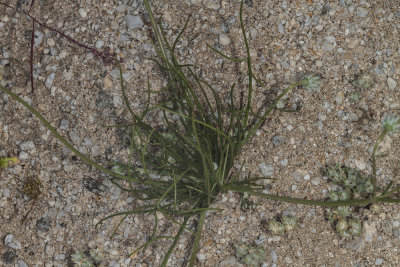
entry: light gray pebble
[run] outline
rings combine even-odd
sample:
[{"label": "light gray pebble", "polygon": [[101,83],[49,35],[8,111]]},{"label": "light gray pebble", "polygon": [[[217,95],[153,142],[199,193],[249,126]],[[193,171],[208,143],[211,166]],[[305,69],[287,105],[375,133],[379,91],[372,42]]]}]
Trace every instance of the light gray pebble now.
[{"label": "light gray pebble", "polygon": [[336,104],[341,105],[342,105],[345,97],[344,93],[341,91],[340,91],[336,93],[335,100]]},{"label": "light gray pebble", "polygon": [[29,159],[29,154],[26,152],[23,151],[19,153],[18,158],[23,161]]},{"label": "light gray pebble", "polygon": [[332,44],[335,43],[336,38],[333,36],[327,36],[326,35],[325,40]]},{"label": "light gray pebble", "polygon": [[71,140],[74,144],[79,145],[81,141],[81,139],[77,133],[78,132],[76,132],[72,130],[72,131],[69,132],[69,136]]},{"label": "light gray pebble", "polygon": [[285,140],[285,137],[281,135],[276,135],[272,138],[272,142],[274,146],[278,146],[282,144]]},{"label": "light gray pebble", "polygon": [[357,15],[358,16],[362,18],[363,18],[368,15],[368,10],[364,9],[366,8],[361,7],[357,7],[356,13]]},{"label": "light gray pebble", "polygon": [[54,72],[50,74],[47,78],[45,82],[45,86],[49,88],[51,88],[52,85],[55,77],[55,73]]},{"label": "light gray pebble", "polygon": [[21,243],[14,239],[14,235],[12,234],[7,234],[4,239],[4,245],[7,247],[11,248],[15,250],[20,250],[22,246],[21,247]]},{"label": "light gray pebble", "polygon": [[99,49],[103,47],[104,43],[104,41],[102,40],[98,40],[95,45],[96,48]]},{"label": "light gray pebble", "polygon": [[198,4],[202,3],[202,0],[189,0],[189,3],[192,4]]},{"label": "light gray pebble", "polygon": [[258,166],[261,172],[264,177],[269,177],[273,175],[274,171],[274,167],[271,165],[266,165],[266,164],[264,161],[262,164],[261,162]]},{"label": "light gray pebble", "polygon": [[128,28],[130,29],[134,29],[141,28],[144,24],[140,16],[134,16],[129,14],[125,16],[124,19],[126,23]]},{"label": "light gray pebble", "polygon": [[52,38],[48,38],[47,41],[46,41],[49,46],[52,47],[55,45],[55,40]]},{"label": "light gray pebble", "polygon": [[222,33],[220,34],[219,35],[219,43],[224,46],[225,46],[229,45],[231,41],[230,40],[230,39],[226,34]]},{"label": "light gray pebble", "polygon": [[35,32],[34,47],[36,48],[42,43],[44,35],[43,34],[43,33],[37,30],[35,30]]},{"label": "light gray pebble", "polygon": [[69,128],[69,121],[65,119],[61,119],[59,126],[60,129],[64,130],[68,130]]},{"label": "light gray pebble", "polygon": [[22,260],[18,260],[18,267],[28,267],[28,265]]},{"label": "light gray pebble", "polygon": [[324,41],[322,45],[322,50],[330,52],[328,51],[332,51],[333,47],[333,46],[330,42],[326,41]]},{"label": "light gray pebble", "polygon": [[197,259],[202,262],[206,260],[207,259],[206,255],[202,253],[198,253],[196,256]]},{"label": "light gray pebble", "polygon": [[394,90],[396,88],[397,84],[396,80],[390,77],[387,79],[387,82],[389,89]]},{"label": "light gray pebble", "polygon": [[272,250],[271,253],[271,258],[273,263],[276,263],[278,259],[278,256],[275,250]]},{"label": "light gray pebble", "polygon": [[316,177],[312,179],[311,182],[313,185],[319,185],[321,180],[319,177]]},{"label": "light gray pebble", "polygon": [[290,175],[293,177],[296,182],[300,182],[301,180],[302,175],[301,174],[297,172],[294,172]]},{"label": "light gray pebble", "polygon": [[220,1],[218,0],[204,0],[204,2],[203,2],[207,8],[215,10],[218,10],[220,7]]},{"label": "light gray pebble", "polygon": [[94,157],[96,157],[100,155],[101,154],[101,150],[100,146],[96,145],[95,145],[91,147],[91,152]]},{"label": "light gray pebble", "polygon": [[113,261],[109,263],[109,267],[120,267],[120,264],[118,262],[114,261]]},{"label": "light gray pebble", "polygon": [[85,9],[81,8],[78,10],[78,11],[80,15],[82,18],[86,18],[87,17],[87,13]]},{"label": "light gray pebble", "polygon": [[33,141],[28,141],[21,143],[19,146],[22,151],[28,151],[33,150],[35,149],[35,145]]},{"label": "light gray pebble", "polygon": [[237,258],[233,255],[228,255],[219,263],[218,267],[238,267],[243,265],[237,260]]},{"label": "light gray pebble", "polygon": [[288,159],[284,158],[286,159],[283,159],[280,163],[281,166],[284,167],[288,165]]},{"label": "light gray pebble", "polygon": [[278,27],[278,31],[282,34],[284,34],[285,33],[283,25],[280,23],[279,23]]},{"label": "light gray pebble", "polygon": [[384,260],[382,258],[378,258],[377,260],[376,258],[375,265],[380,266],[383,262]]}]

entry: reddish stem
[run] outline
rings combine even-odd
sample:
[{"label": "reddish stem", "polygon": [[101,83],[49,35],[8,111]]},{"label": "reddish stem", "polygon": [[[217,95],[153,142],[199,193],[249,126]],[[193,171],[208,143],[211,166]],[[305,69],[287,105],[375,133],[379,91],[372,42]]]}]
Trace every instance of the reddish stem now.
[{"label": "reddish stem", "polygon": [[35,22],[32,22],[32,28],[31,41],[30,58],[30,73],[31,85],[32,93],[34,92],[33,73],[33,64],[34,48],[35,30]]}]

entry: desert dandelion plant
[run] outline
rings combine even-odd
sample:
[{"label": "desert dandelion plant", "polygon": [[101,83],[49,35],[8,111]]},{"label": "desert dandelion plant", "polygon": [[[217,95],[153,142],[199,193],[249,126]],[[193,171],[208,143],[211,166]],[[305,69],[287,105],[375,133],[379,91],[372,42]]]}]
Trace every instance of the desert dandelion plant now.
[{"label": "desert dandelion plant", "polygon": [[[215,210],[212,205],[221,193],[231,191],[276,201],[282,201],[290,203],[321,206],[333,208],[384,202],[400,203],[399,199],[391,198],[399,188],[386,187],[383,191],[379,189],[376,173],[376,155],[379,143],[387,133],[398,128],[399,121],[393,118],[384,123],[384,130],[378,140],[372,156],[373,174],[367,187],[367,194],[345,196],[340,193],[331,200],[313,200],[262,193],[263,186],[258,182],[269,177],[242,177],[243,163],[240,168],[234,168],[234,163],[238,158],[243,148],[273,112],[280,112],[281,102],[290,91],[301,86],[307,89],[315,90],[321,86],[321,77],[313,73],[293,82],[274,97],[270,105],[254,111],[252,99],[254,82],[260,83],[253,73],[249,47],[243,19],[244,0],[240,5],[240,24],[246,56],[239,59],[214,50],[226,60],[246,62],[248,82],[246,88],[238,89],[234,83],[230,87],[230,101],[221,101],[216,89],[198,74],[194,66],[181,63],[175,54],[175,50],[189,22],[189,18],[174,41],[170,43],[164,31],[161,21],[155,19],[148,0],[143,0],[153,31],[152,45],[158,57],[152,59],[165,76],[166,84],[160,91],[155,92],[148,90],[148,102],[143,113],[137,114],[132,110],[130,101],[127,96],[120,62],[115,60],[120,70],[121,94],[131,118],[131,123],[124,126],[129,137],[129,156],[126,162],[114,162],[111,169],[105,167],[84,155],[54,129],[51,125],[38,111],[9,89],[0,85],[2,91],[24,106],[44,124],[54,136],[84,162],[111,176],[112,183],[136,199],[141,200],[142,205],[134,209],[112,214],[100,220],[99,225],[116,216],[121,218],[114,232],[128,216],[139,214],[154,214],[154,224],[147,241],[130,254],[146,249],[152,243],[164,240],[170,244],[161,265],[166,266],[178,242],[185,232],[194,236],[191,255],[188,261],[189,266],[194,266],[207,211]],[[271,222],[271,231],[284,232],[292,231],[298,223],[294,218],[283,217],[281,221]],[[161,214],[178,228],[174,236],[160,234],[157,214]],[[343,231],[357,232],[357,226],[351,221],[342,222],[340,218],[335,218],[336,222],[340,223],[339,228]],[[155,112],[162,115],[162,124],[157,126],[151,125],[145,119]],[[149,100],[153,94],[162,95],[163,102],[152,106]],[[345,184],[354,188],[358,187],[357,176],[355,181],[351,180]],[[189,227],[189,219],[197,220],[196,228]],[[234,97],[238,93],[243,96],[237,102]],[[341,208],[337,213],[345,213],[347,208]]]}]

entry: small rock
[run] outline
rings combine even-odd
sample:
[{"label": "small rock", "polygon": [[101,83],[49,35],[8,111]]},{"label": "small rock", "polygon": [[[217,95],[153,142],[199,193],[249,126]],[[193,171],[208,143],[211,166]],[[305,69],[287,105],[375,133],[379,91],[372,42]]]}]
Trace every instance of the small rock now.
[{"label": "small rock", "polygon": [[28,265],[22,260],[18,260],[18,267],[28,267]]},{"label": "small rock", "polygon": [[96,145],[95,145],[91,147],[91,152],[94,157],[96,157],[100,155],[101,154],[101,150],[100,146]]},{"label": "small rock", "polygon": [[22,151],[30,151],[35,149],[35,145],[33,141],[28,141],[21,143],[19,146]]},{"label": "small rock", "polygon": [[271,165],[266,165],[266,163],[262,162],[264,163],[260,163],[258,166],[261,172],[264,177],[271,177],[273,175],[274,171],[274,167]]},{"label": "small rock", "polygon": [[335,100],[336,104],[341,105],[343,104],[344,98],[344,93],[341,91],[340,91],[336,93]]},{"label": "small rock", "polygon": [[13,264],[17,256],[16,252],[12,250],[13,251],[8,251],[2,254],[2,258],[4,262],[4,263],[9,264]]},{"label": "small rock", "polygon": [[59,58],[62,59],[66,58],[67,54],[68,53],[64,50],[62,50],[59,54]]},{"label": "small rock", "polygon": [[361,7],[357,7],[356,13],[357,15],[358,16],[362,18],[363,18],[368,15],[368,10],[364,9],[366,8]]},{"label": "small rock", "polygon": [[87,17],[87,13],[85,9],[81,8],[78,10],[78,11],[80,15],[82,18],[86,18]]},{"label": "small rock", "polygon": [[316,177],[312,179],[311,182],[313,185],[319,185],[320,183],[320,178],[318,177]]},{"label": "small rock", "polygon": [[301,180],[301,178],[302,174],[298,172],[293,172],[291,175],[294,179],[296,182],[300,182]]},{"label": "small rock", "polygon": [[326,35],[325,40],[332,44],[335,43],[336,38],[333,36],[327,36]]},{"label": "small rock", "polygon": [[71,140],[75,145],[79,145],[80,144],[81,140],[78,134],[76,134],[78,133],[74,131],[70,131],[69,134],[69,136]]},{"label": "small rock", "polygon": [[14,235],[12,234],[7,234],[5,238],[4,239],[4,245],[7,247],[11,248],[15,250],[17,250],[21,249],[21,243],[14,239]]},{"label": "small rock", "polygon": [[53,47],[55,44],[55,40],[52,38],[48,38],[47,40],[47,44],[51,47]]},{"label": "small rock", "polygon": [[49,219],[44,217],[37,220],[36,224],[39,230],[46,232],[47,231],[51,228],[51,223]]},{"label": "small rock", "polygon": [[219,264],[218,267],[238,267],[243,265],[237,260],[237,258],[233,255],[228,255],[230,256],[226,256]]},{"label": "small rock", "polygon": [[272,138],[272,142],[274,146],[278,146],[282,144],[285,140],[284,136],[280,135],[276,135]]},{"label": "small rock", "polygon": [[286,159],[283,159],[280,163],[280,164],[282,167],[286,167],[288,164],[288,159],[284,158]]},{"label": "small rock", "polygon": [[220,7],[220,1],[218,0],[204,0],[204,4],[205,4],[207,8],[215,10],[218,10]]},{"label": "small rock", "polygon": [[59,128],[63,130],[68,130],[69,128],[69,121],[65,119],[63,119],[60,121]]},{"label": "small rock", "polygon": [[44,35],[40,31],[36,30],[35,31],[34,47],[36,48],[42,43]]},{"label": "small rock", "polygon": [[229,45],[230,43],[230,39],[226,34],[222,33],[220,34],[219,35],[219,43],[224,46]]},{"label": "small rock", "polygon": [[109,75],[106,75],[103,80],[103,81],[105,88],[110,88],[114,85],[113,84],[112,80],[111,80]]},{"label": "small rock", "polygon": [[378,258],[377,260],[376,258],[375,265],[380,266],[383,262],[384,260],[382,258]]},{"label": "small rock", "polygon": [[205,254],[201,253],[198,253],[196,256],[197,259],[202,262],[206,260],[207,259]]},{"label": "small rock", "polygon": [[55,73],[54,72],[50,74],[47,78],[45,82],[45,86],[49,88],[51,88],[53,82],[55,77]]},{"label": "small rock", "polygon": [[387,82],[389,89],[394,90],[396,88],[397,84],[396,80],[392,79],[394,78],[389,77],[387,80]]},{"label": "small rock", "polygon": [[327,51],[332,51],[333,47],[333,46],[330,42],[326,41],[324,41],[322,45],[322,50]]},{"label": "small rock", "polygon": [[134,16],[129,14],[125,16],[124,19],[126,23],[128,28],[131,29],[136,29],[142,27],[144,24],[140,16]]},{"label": "small rock", "polygon": [[363,236],[364,240],[367,242],[372,242],[373,239],[377,237],[377,231],[375,223],[373,222],[364,221],[363,226],[363,231],[364,229]]},{"label": "small rock", "polygon": [[95,45],[96,48],[99,49],[103,47],[104,43],[104,41],[102,40],[98,40]]}]

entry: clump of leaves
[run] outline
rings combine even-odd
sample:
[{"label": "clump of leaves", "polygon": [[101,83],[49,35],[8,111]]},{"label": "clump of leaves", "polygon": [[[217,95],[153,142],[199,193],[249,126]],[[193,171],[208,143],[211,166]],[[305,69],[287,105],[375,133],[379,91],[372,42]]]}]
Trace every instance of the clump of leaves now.
[{"label": "clump of leaves", "polygon": [[[330,200],[335,201],[341,200],[345,201],[359,197],[368,197],[373,192],[372,179],[359,171],[351,168],[343,167],[339,165],[338,166],[326,169],[326,174],[331,182],[337,185],[336,189],[330,191]],[[344,239],[348,239],[352,237],[361,235],[362,229],[361,220],[354,207],[346,206],[340,206],[326,209],[326,216],[328,221],[332,224],[339,235]]]},{"label": "clump of leaves", "polygon": [[84,253],[84,252],[79,251],[71,255],[71,260],[74,264],[75,267],[92,267],[99,266],[102,260],[102,254],[96,249],[90,249],[90,250]]},{"label": "clump of leaves", "polygon": [[[377,198],[377,193],[379,198],[384,199],[400,190],[400,186],[393,188],[393,180],[384,188],[377,187],[376,158],[378,157],[379,145],[386,135],[390,134],[396,131],[400,128],[400,118],[395,115],[391,114],[383,117],[382,122],[382,130],[374,146],[371,158],[372,164],[372,176],[367,175],[358,170],[339,165],[325,169],[325,173],[330,181],[338,187],[330,192],[329,197],[331,201],[351,201],[362,198],[367,199]],[[355,207],[345,206],[339,206],[326,209],[326,216],[328,221],[333,225],[340,237],[344,239],[350,239],[351,237],[361,235],[362,227],[361,217],[357,213]]]},{"label": "clump of leaves", "polygon": [[266,249],[261,246],[252,246],[247,244],[243,242],[238,242],[240,243],[235,244],[236,253],[236,257],[240,258],[242,262],[246,264],[246,266],[253,267],[257,267],[265,261],[266,257]]},{"label": "clump of leaves", "polygon": [[283,214],[280,218],[273,220],[268,220],[267,223],[267,230],[269,230],[272,234],[277,235],[281,235],[285,233],[289,233],[289,232],[293,231],[298,224],[298,220],[295,218],[290,216],[284,215]]},{"label": "clump of leaves", "polygon": [[[300,199],[258,192],[263,188],[257,182],[268,177],[253,178],[248,176],[242,179],[240,175],[243,167],[235,170],[234,165],[243,147],[276,108],[276,104],[291,90],[299,86],[312,90],[321,86],[321,78],[314,74],[306,76],[302,79],[293,83],[272,99],[271,104],[257,111],[253,110],[252,100],[254,75],[252,69],[252,62],[243,20],[243,0],[240,6],[240,23],[246,54],[246,58],[235,58],[214,50],[228,60],[247,62],[248,87],[238,92],[234,84],[230,87],[230,102],[224,105],[214,88],[197,74],[193,66],[180,63],[175,53],[175,49],[189,21],[187,20],[182,30],[171,45],[164,32],[161,21],[156,22],[148,0],[143,0],[154,32],[153,46],[159,58],[152,59],[166,75],[167,85],[157,93],[162,94],[164,101],[154,106],[147,105],[146,110],[141,114],[134,114],[127,95],[120,65],[121,90],[124,101],[131,117],[131,124],[126,127],[130,137],[128,162],[118,164],[111,170],[88,158],[75,148],[51,126],[49,122],[29,104],[5,87],[0,86],[0,90],[24,106],[33,114],[54,134],[56,138],[86,163],[112,176],[113,183],[136,199],[141,199],[145,203],[135,209],[113,214],[103,219],[99,223],[116,216],[121,216],[121,220],[117,227],[130,215],[139,214],[154,214],[154,223],[153,230],[147,242],[131,253],[134,253],[161,239],[168,239],[172,241],[161,265],[166,266],[170,257],[183,233],[188,232],[194,236],[194,241],[189,266],[194,266],[204,222],[207,211],[213,210],[212,205],[220,194],[230,190],[268,199],[292,203],[330,207],[356,205],[363,205],[379,202],[400,202],[400,200],[388,198],[394,191],[389,189],[384,194],[376,195],[376,175],[372,177],[373,193],[367,198],[332,201]],[[166,219],[180,227],[175,236],[166,236],[158,234],[158,213],[162,213]],[[161,112],[163,116],[163,124],[155,127],[146,122],[146,117],[153,112]],[[198,222],[194,230],[188,227],[188,223],[191,218],[197,218]],[[234,95],[243,95],[237,102]],[[373,159],[373,168],[376,172]]]}]

